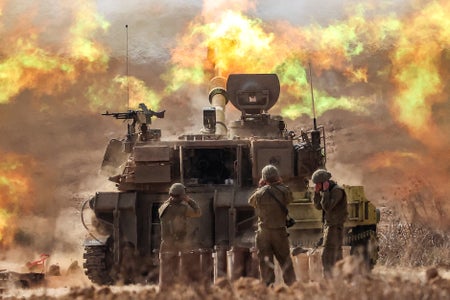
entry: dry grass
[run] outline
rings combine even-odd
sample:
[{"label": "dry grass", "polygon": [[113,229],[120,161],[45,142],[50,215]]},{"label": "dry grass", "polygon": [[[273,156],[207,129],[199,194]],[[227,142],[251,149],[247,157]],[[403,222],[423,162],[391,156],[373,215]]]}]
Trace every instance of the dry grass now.
[{"label": "dry grass", "polygon": [[408,223],[402,220],[391,211],[384,212],[385,220],[379,227],[378,231],[380,251],[378,263],[387,266],[404,266],[408,267],[431,266],[450,268],[450,237],[448,233],[443,230],[432,229],[423,224]]}]

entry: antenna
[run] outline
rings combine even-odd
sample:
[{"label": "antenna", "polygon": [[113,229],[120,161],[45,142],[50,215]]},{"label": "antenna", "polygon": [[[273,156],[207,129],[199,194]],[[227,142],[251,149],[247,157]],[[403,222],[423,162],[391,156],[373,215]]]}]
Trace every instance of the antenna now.
[{"label": "antenna", "polygon": [[130,109],[130,95],[129,78],[129,70],[128,53],[128,24],[125,25],[126,31],[126,74],[127,82],[126,80],[127,88],[127,109]]},{"label": "antenna", "polygon": [[316,114],[315,111],[315,104],[313,91],[312,74],[312,70],[311,72],[312,67],[311,66],[311,62],[309,62],[309,66],[310,84],[311,96],[312,100],[312,104],[313,118],[314,130],[317,130]]}]

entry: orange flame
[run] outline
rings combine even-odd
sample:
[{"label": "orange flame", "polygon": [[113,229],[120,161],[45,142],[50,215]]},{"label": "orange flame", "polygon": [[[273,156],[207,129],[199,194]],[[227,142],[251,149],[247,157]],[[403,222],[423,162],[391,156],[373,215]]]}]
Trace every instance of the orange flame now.
[{"label": "orange flame", "polygon": [[376,170],[385,168],[400,167],[406,163],[417,163],[418,160],[420,160],[420,156],[418,154],[411,152],[391,151],[393,152],[383,152],[377,153],[370,158],[366,163],[370,170]]},{"label": "orange flame", "polygon": [[[278,74],[285,93],[281,95],[284,115],[295,119],[304,113],[310,114],[311,101],[307,73],[308,61],[312,61],[315,72],[319,75],[326,71],[339,72],[349,82],[343,84],[369,83],[368,66],[354,63],[353,58],[370,53],[364,39],[372,38],[371,44],[381,44],[399,24],[382,16],[376,22],[367,24],[362,10],[345,22],[332,24],[325,28],[315,24],[307,28],[293,26],[284,22],[273,24],[265,24],[259,19],[247,17],[241,12],[248,7],[244,7],[239,11],[225,10],[213,11],[214,17],[207,17],[192,23],[171,54],[174,65],[167,77],[172,79],[168,85],[168,91],[172,92],[185,84],[199,84],[211,78],[211,72],[220,72],[223,77],[231,73],[268,73],[273,72]],[[337,97],[324,90],[319,90],[315,93],[321,96],[318,100],[318,115],[333,108],[342,108],[353,111],[366,112],[373,102],[373,96],[359,97],[344,95]],[[295,98],[296,102],[285,103],[285,98]],[[208,23],[202,23],[201,20],[212,20]],[[381,26],[380,30],[376,33],[377,26]],[[203,63],[207,59],[208,63]]]},{"label": "orange flame", "polygon": [[[109,76],[105,73],[110,62],[108,49],[98,41],[98,34],[106,32],[110,24],[96,12],[95,2],[91,1],[76,2],[70,3],[60,3],[63,14],[70,23],[69,26],[55,29],[60,36],[51,43],[43,43],[49,38],[43,23],[39,28],[38,22],[32,23],[33,19],[38,17],[34,11],[39,4],[32,5],[19,14],[20,20],[15,19],[7,24],[2,24],[0,19],[0,29],[11,24],[18,24],[3,33],[0,49],[0,104],[8,103],[12,101],[25,90],[31,90],[36,96],[47,95],[64,97],[65,93],[91,75],[93,77],[88,79],[89,85],[86,89],[78,92],[79,97],[75,101],[79,100],[84,96],[89,102],[87,106],[93,111],[97,112],[101,109],[110,109],[137,108],[138,103],[145,102],[156,110],[161,97],[147,87],[137,78],[131,76],[127,79],[123,76]],[[74,103],[73,97],[69,97],[64,101]],[[40,103],[43,109],[49,109],[44,103]]]},{"label": "orange flame", "polygon": [[[303,114],[311,114],[307,65],[310,60],[319,82],[326,80],[325,72],[342,79],[315,91],[317,112],[319,116],[327,110],[338,108],[367,114],[371,111],[377,91],[362,97],[349,94],[330,95],[331,88],[351,90],[354,84],[365,84],[368,91],[378,86],[379,82],[383,82],[386,90],[392,88],[392,116],[398,123],[407,127],[413,137],[436,148],[447,143],[448,139],[433,121],[432,110],[434,105],[448,99],[448,95],[444,94],[441,67],[446,61],[441,52],[450,46],[450,3],[442,1],[414,1],[416,12],[401,18],[393,12],[389,14],[377,14],[377,10],[387,9],[382,4],[378,5],[369,1],[348,9],[349,18],[324,26],[316,24],[305,27],[296,27],[284,22],[265,24],[260,19],[247,17],[243,12],[253,7],[251,1],[238,8],[233,1],[233,9],[204,9],[203,18],[193,21],[172,53],[173,66],[168,77],[168,91],[172,92],[186,84],[199,84],[208,80],[213,72],[220,72],[224,76],[231,73],[244,73],[274,72],[279,75],[283,91],[280,101],[282,114],[293,119]],[[391,60],[384,63],[370,62],[373,56],[379,55],[382,50]]]},{"label": "orange flame", "polygon": [[53,95],[59,94],[75,83],[77,79],[87,73],[105,72],[109,58],[104,47],[94,40],[93,34],[101,30],[107,30],[108,24],[95,14],[95,8],[91,2],[84,2],[75,8],[73,21],[68,33],[63,35],[68,38],[56,49],[42,43],[44,29],[35,27],[31,22],[32,18],[24,15],[33,13],[30,11],[23,14],[14,29],[4,32],[0,49],[0,104],[9,102],[16,96],[26,89],[33,90],[38,94]]},{"label": "orange flame", "polygon": [[392,111],[398,122],[405,125],[410,132],[412,136],[435,148],[439,148],[448,145],[448,133],[441,132],[434,121],[432,114],[433,106],[441,102],[448,101],[448,96],[443,93],[445,79],[441,77],[440,69],[442,65],[441,53],[450,46],[450,3],[446,1],[434,1],[421,7],[420,12],[415,13],[403,23],[397,45],[392,54],[393,68],[393,80],[398,85],[393,100]]},{"label": "orange flame", "polygon": [[25,212],[31,208],[33,201],[33,189],[29,173],[35,164],[33,160],[28,157],[9,153],[2,153],[0,161],[0,246],[8,246],[12,244],[17,228],[17,221],[21,214]]}]

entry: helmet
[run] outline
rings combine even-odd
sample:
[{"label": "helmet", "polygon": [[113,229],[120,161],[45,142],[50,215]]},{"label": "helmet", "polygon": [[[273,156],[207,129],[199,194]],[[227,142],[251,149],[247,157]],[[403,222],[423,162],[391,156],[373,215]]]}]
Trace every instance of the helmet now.
[{"label": "helmet", "polygon": [[324,169],[317,169],[312,175],[312,180],[314,184],[321,183],[322,183],[330,179],[332,175],[331,174],[331,173]]},{"label": "helmet", "polygon": [[174,196],[180,196],[185,195],[185,186],[183,184],[179,183],[175,183],[170,187],[169,191],[169,195]]},{"label": "helmet", "polygon": [[262,179],[268,181],[278,180],[279,174],[278,169],[273,165],[266,165],[262,170]]}]

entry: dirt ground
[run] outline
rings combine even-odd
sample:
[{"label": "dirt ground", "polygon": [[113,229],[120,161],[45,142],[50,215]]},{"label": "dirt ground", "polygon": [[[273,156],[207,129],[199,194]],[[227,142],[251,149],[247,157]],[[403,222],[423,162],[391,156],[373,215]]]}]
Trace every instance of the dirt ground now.
[{"label": "dirt ground", "polygon": [[[448,299],[450,295],[450,268],[418,267],[389,267],[382,265],[377,265],[370,273],[363,271],[358,260],[351,256],[347,256],[336,265],[334,279],[326,281],[322,279],[318,271],[320,267],[317,253],[308,260],[306,254],[302,259],[302,263],[298,258],[294,259],[298,281],[293,286],[288,287],[281,283],[277,272],[277,283],[271,287],[264,287],[257,278],[241,278],[235,281],[231,282],[224,278],[218,278],[214,284],[206,286],[194,284],[184,285],[178,285],[166,291],[160,291],[157,285],[98,286],[90,283],[80,268],[71,266],[70,270],[61,268],[61,276],[46,276],[45,282],[40,286],[27,289],[10,287],[2,292],[1,299]],[[309,262],[309,267],[304,265],[305,261]]]}]

